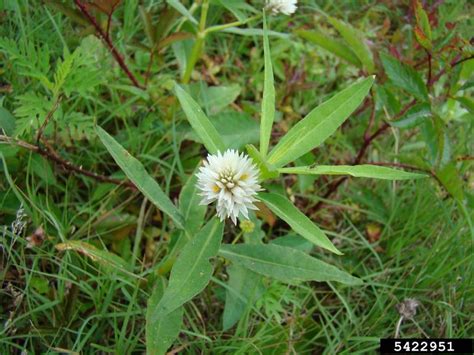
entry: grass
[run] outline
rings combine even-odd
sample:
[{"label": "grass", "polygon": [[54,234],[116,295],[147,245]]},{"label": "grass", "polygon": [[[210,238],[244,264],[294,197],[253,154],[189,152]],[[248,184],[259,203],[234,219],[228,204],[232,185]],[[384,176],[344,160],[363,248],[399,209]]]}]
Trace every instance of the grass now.
[{"label": "grass", "polygon": [[[380,338],[395,336],[400,316],[396,306],[410,298],[421,303],[412,319],[403,319],[398,334],[403,337],[461,338],[473,335],[472,302],[472,229],[468,223],[473,214],[468,205],[463,209],[435,179],[395,182],[350,178],[328,199],[322,197],[333,179],[291,177],[274,181],[271,189],[291,195],[300,209],[322,226],[344,256],[340,258],[317,248],[312,254],[365,280],[361,287],[311,282],[289,285],[265,279],[265,291],[256,304],[249,306],[243,319],[228,331],[221,330],[227,278],[224,259],[218,259],[212,281],[203,293],[185,305],[183,330],[171,349],[172,353],[201,354],[354,354],[377,353]],[[0,195],[1,240],[0,245],[0,353],[142,353],[146,350],[145,335],[146,306],[159,269],[177,235],[166,217],[137,192],[79,175],[70,174],[36,154],[13,145],[0,144],[0,151],[7,164],[1,164]],[[118,50],[125,55],[133,73],[151,72],[146,93],[137,91],[112,60],[106,48],[92,38],[88,46],[100,59],[92,64],[101,70],[100,83],[89,91],[63,96],[56,131],[50,126],[45,132],[63,157],[86,169],[119,179],[125,178],[94,134],[94,123],[107,128],[124,147],[142,162],[174,202],[182,186],[204,155],[201,145],[193,142],[171,89],[182,68],[177,58],[178,49],[167,48],[150,67],[146,32],[134,1],[124,1],[114,14],[113,35]],[[359,71],[306,41],[271,36],[278,105],[274,141],[310,109],[357,78]],[[206,42],[206,52],[192,76],[196,91],[207,100],[213,99],[206,86],[239,84],[239,98],[223,104],[223,111],[239,111],[254,119],[258,114],[263,85],[263,49],[260,37],[215,32]],[[48,43],[51,59],[50,77],[66,47],[71,53],[91,31],[53,6],[42,6],[25,0],[7,2],[2,11],[9,16],[0,26],[0,37],[10,37],[19,43]],[[322,146],[312,153],[309,163],[328,164],[346,162],[356,155],[369,120],[368,111],[353,117]],[[423,133],[416,129],[409,131],[393,131],[372,144],[367,161],[399,161],[408,145],[417,159],[428,163],[429,147],[415,148]],[[447,117],[447,133],[452,156],[472,155],[472,121],[452,102],[439,110]],[[17,96],[30,91],[47,96],[44,87],[32,76],[13,69],[2,51],[2,80],[13,89],[2,92],[1,104],[12,112],[18,107]],[[389,44],[374,35],[385,18],[364,16],[364,6],[327,2],[320,7],[331,14],[364,26],[381,47]],[[83,253],[57,250],[58,244],[68,241],[84,241],[122,257],[128,265],[125,269],[112,268],[107,259],[92,259]],[[308,26],[315,21],[313,10],[318,7],[308,0],[292,20],[295,26]],[[283,221],[262,224],[265,242],[292,232]],[[66,120],[72,112],[83,113],[90,125],[69,136],[65,132],[78,123]],[[382,8],[392,22],[392,32],[403,31],[404,23],[397,20],[405,9]],[[207,20],[214,25],[230,18],[230,14],[216,7]],[[271,18],[271,29],[289,33],[288,18]],[[470,182],[472,161],[459,162],[460,179]],[[228,223],[223,238],[230,243],[241,230]],[[375,125],[381,123],[387,112],[378,101]],[[11,223],[24,220],[23,230],[13,234]],[[161,5],[146,1],[147,10],[159,11]],[[27,142],[34,142],[34,130],[22,136]],[[23,206],[27,215],[20,220],[16,213]],[[409,102],[408,97],[398,94],[399,104]],[[325,201],[322,209],[314,208],[319,201]],[[209,113],[214,108],[209,105],[204,108]]]}]

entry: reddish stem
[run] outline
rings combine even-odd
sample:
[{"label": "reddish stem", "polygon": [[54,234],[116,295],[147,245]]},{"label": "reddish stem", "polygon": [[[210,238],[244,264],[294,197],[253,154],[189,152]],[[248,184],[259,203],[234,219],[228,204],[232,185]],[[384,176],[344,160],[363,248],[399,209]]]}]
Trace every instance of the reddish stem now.
[{"label": "reddish stem", "polygon": [[100,37],[108,47],[111,53],[121,68],[132,82],[137,88],[144,89],[144,87],[140,84],[136,78],[132,73],[126,64],[123,58],[118,51],[117,51],[108,34],[104,32],[97,22],[95,18],[91,15],[87,9],[86,5],[81,2],[81,0],[75,0],[75,3],[84,15],[89,21],[93,26]]}]

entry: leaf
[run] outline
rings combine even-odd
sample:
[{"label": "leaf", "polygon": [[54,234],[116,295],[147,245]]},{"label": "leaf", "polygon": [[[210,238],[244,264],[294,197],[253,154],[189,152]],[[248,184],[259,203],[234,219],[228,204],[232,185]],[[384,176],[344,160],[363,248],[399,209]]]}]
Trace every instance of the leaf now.
[{"label": "leaf", "polygon": [[264,35],[263,39],[264,45],[264,84],[261,113],[260,134],[260,153],[264,159],[267,156],[273,122],[275,115],[275,93],[273,72],[270,49],[268,37],[265,13],[263,16],[264,20]]},{"label": "leaf", "polygon": [[244,21],[248,19],[248,15],[244,12],[250,12],[254,13],[258,12],[249,4],[240,0],[216,0],[216,4],[220,4],[219,5],[224,7],[228,10],[240,21]]},{"label": "leaf", "polygon": [[172,312],[201,292],[207,285],[213,273],[213,269],[208,259],[216,256],[221,243],[223,232],[223,224],[216,218],[212,218],[192,240],[188,242],[179,255],[172,269],[168,287],[158,306],[159,311],[156,313],[156,317]]},{"label": "leaf", "polygon": [[255,272],[284,282],[315,281],[334,281],[349,285],[360,285],[363,281],[335,267],[310,256],[298,250],[291,248],[268,244],[257,245],[241,244],[234,245],[224,244],[219,251],[219,255],[251,270]]},{"label": "leaf", "polygon": [[248,144],[258,143],[259,139],[259,126],[258,122],[251,118],[249,114],[242,112],[225,112],[211,118],[213,124],[224,142],[226,149],[239,149]]},{"label": "leaf", "polygon": [[38,128],[43,124],[48,112],[53,108],[53,102],[49,100],[43,95],[39,95],[32,91],[27,91],[25,94],[16,96],[16,103],[17,107],[14,112],[17,118],[15,136],[20,136],[27,132]]},{"label": "leaf", "polygon": [[436,172],[436,175],[441,183],[455,200],[462,203],[463,199],[464,199],[463,182],[458,172],[454,163],[449,163],[443,167],[443,168]]},{"label": "leaf", "polygon": [[183,87],[190,96],[196,98],[197,105],[201,106],[208,115],[214,115],[220,112],[234,102],[240,94],[241,90],[240,86],[236,84],[228,85],[213,86],[209,87],[206,83],[200,82],[199,83],[189,84]]},{"label": "leaf", "polygon": [[49,161],[39,155],[31,155],[31,170],[39,177],[49,185],[53,185],[57,183],[55,175]]},{"label": "leaf", "polygon": [[298,30],[294,33],[302,38],[307,40],[319,46],[332,53],[338,57],[358,67],[362,67],[362,64],[358,58],[352,50],[348,47],[346,43],[342,43],[336,39],[326,35],[318,31]]},{"label": "leaf", "polygon": [[226,291],[226,297],[223,315],[223,330],[225,331],[229,329],[241,319],[246,310],[250,308],[254,301],[262,295],[264,291],[264,286],[262,282],[262,276],[237,264],[234,264],[227,268],[228,276],[229,274],[228,288]]},{"label": "leaf", "polygon": [[154,317],[154,314],[165,290],[165,279],[161,277],[159,278],[150,298],[148,299],[146,315],[146,340],[147,354],[152,355],[158,355],[165,354],[167,349],[173,344],[173,342],[179,334],[182,325],[184,308],[180,307],[168,314],[163,315],[159,317]]},{"label": "leaf", "polygon": [[286,198],[284,196],[272,193],[259,193],[258,198],[262,201],[279,217],[289,224],[293,230],[314,244],[340,255],[342,254],[331,242],[323,232],[307,217],[300,211]]},{"label": "leaf", "polygon": [[350,175],[356,177],[361,177],[390,180],[401,180],[423,178],[428,177],[428,175],[408,172],[401,170],[388,167],[373,165],[357,165],[353,166],[347,165],[339,165],[335,166],[327,165],[321,165],[313,167],[308,166],[284,168],[279,169],[279,173],[294,174],[330,175]]},{"label": "leaf", "polygon": [[277,245],[285,247],[289,247],[303,252],[308,253],[312,251],[314,245],[306,239],[298,235],[294,234],[287,234],[289,235],[279,237],[270,241],[271,244]]},{"label": "leaf", "polygon": [[102,265],[111,271],[117,271],[117,270],[130,275],[137,276],[129,272],[129,264],[118,256],[106,250],[101,250],[90,244],[82,241],[68,241],[68,242],[56,244],[55,247],[58,251],[63,251],[72,250],[77,252],[89,258],[93,261],[98,263]]},{"label": "leaf", "polygon": [[428,101],[428,92],[426,86],[419,73],[413,68],[399,61],[395,58],[385,53],[381,53],[380,57],[385,71],[392,84],[398,87],[413,95],[417,98],[424,101]]},{"label": "leaf", "polygon": [[166,2],[172,7],[185,17],[191,22],[196,25],[198,25],[198,22],[187,9],[183,6],[179,0],[167,0]]},{"label": "leaf", "polygon": [[399,128],[412,128],[419,125],[432,116],[431,108],[428,103],[422,103],[416,105],[411,108],[405,113],[403,117],[396,121],[389,121],[390,125]]},{"label": "leaf", "polygon": [[296,124],[279,142],[269,155],[268,162],[277,167],[281,167],[294,160],[318,146],[326,140],[349,116],[361,103],[367,94],[374,80],[373,76],[353,84],[340,92],[314,109],[303,119]]},{"label": "leaf", "polygon": [[[231,27],[223,30],[222,31],[222,32],[240,35],[245,36],[263,36],[263,30],[258,28],[247,28]],[[289,39],[290,35],[286,33],[284,33],[273,31],[269,30],[271,31],[268,31],[268,36],[272,36],[284,39]]]},{"label": "leaf", "polygon": [[178,85],[176,85],[176,94],[185,113],[188,120],[195,131],[202,141],[209,153],[214,154],[219,151],[222,152],[225,150],[225,146],[215,127],[212,124],[209,119],[203,112],[203,111],[190,95],[182,88]]},{"label": "leaf", "polygon": [[278,177],[279,174],[275,167],[267,163],[267,162],[261,155],[254,145],[248,144],[246,148],[248,154],[252,159],[254,164],[256,164],[260,172],[259,178],[262,180]]},{"label": "leaf", "polygon": [[424,10],[420,1],[416,0],[414,2],[416,22],[417,24],[415,28],[415,35],[418,41],[422,46],[428,50],[432,50],[432,38],[431,27],[429,21],[428,15]]},{"label": "leaf", "polygon": [[202,198],[199,195],[199,190],[197,187],[197,179],[196,174],[198,167],[195,172],[191,175],[182,189],[179,198],[179,209],[183,216],[185,221],[186,229],[189,235],[193,235],[198,232],[201,227],[204,220],[205,215],[207,207],[199,203]]},{"label": "leaf", "polygon": [[375,71],[375,67],[372,54],[365,41],[361,33],[355,29],[350,25],[342,21],[332,17],[328,16],[328,20],[337,30],[348,44],[350,48],[356,55],[365,68],[369,73],[373,73]]},{"label": "leaf", "polygon": [[457,101],[465,108],[471,113],[474,114],[474,100],[471,98],[467,96],[461,97],[462,96],[457,96],[453,98]]},{"label": "leaf", "polygon": [[11,113],[9,111],[2,107],[0,107],[0,129],[2,129],[7,136],[12,136],[14,133],[16,125],[15,119]]},{"label": "leaf", "polygon": [[168,197],[163,191],[159,185],[147,172],[142,164],[132,156],[113,138],[104,130],[100,127],[97,127],[97,133],[100,139],[121,169],[124,171],[127,176],[142,193],[163,212],[169,216],[174,222],[179,229],[184,229],[184,218]]}]

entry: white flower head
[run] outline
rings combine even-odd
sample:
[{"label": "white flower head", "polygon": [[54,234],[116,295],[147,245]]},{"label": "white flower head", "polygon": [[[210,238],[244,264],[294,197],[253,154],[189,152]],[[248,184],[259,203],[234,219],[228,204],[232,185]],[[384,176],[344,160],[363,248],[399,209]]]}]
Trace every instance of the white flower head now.
[{"label": "white flower head", "polygon": [[254,204],[257,192],[262,189],[258,182],[259,172],[258,168],[246,154],[233,150],[228,149],[222,154],[219,152],[214,155],[209,154],[206,161],[197,174],[198,181],[196,186],[201,190],[200,194],[203,198],[200,205],[207,205],[217,200],[216,211],[221,221],[228,217],[232,219],[233,223],[237,224],[237,218],[241,214],[248,219],[248,210],[258,210]]},{"label": "white flower head", "polygon": [[282,13],[286,15],[290,15],[294,13],[296,11],[297,7],[297,0],[267,0],[267,8],[272,11],[273,15],[274,14]]}]

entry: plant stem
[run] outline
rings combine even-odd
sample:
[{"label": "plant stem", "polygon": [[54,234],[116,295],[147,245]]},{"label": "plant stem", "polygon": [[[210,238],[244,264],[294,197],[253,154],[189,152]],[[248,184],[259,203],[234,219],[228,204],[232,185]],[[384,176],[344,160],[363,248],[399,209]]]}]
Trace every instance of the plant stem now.
[{"label": "plant stem", "polygon": [[123,58],[117,50],[114,45],[110,38],[109,34],[105,32],[97,22],[95,18],[90,14],[85,4],[83,4],[81,0],[75,0],[75,3],[94,28],[99,36],[104,42],[108,46],[109,50],[114,58],[121,68],[132,82],[135,87],[142,89],[145,89],[138,81],[128,67]]},{"label": "plant stem", "polygon": [[182,83],[187,84],[190,80],[193,71],[196,64],[200,57],[204,43],[205,38],[206,34],[206,25],[207,17],[209,6],[209,0],[203,0],[201,11],[201,15],[199,24],[199,28],[196,37],[195,42],[193,46],[191,54],[187,62],[186,68],[182,78]]},{"label": "plant stem", "polygon": [[213,32],[221,31],[228,28],[240,26],[257,19],[261,17],[263,15],[256,15],[254,16],[249,18],[243,21],[236,21],[231,23],[220,25],[213,26],[206,29],[205,31],[206,35]]},{"label": "plant stem", "polygon": [[132,182],[125,180],[121,180],[98,174],[82,168],[82,166],[75,166],[69,161],[63,158],[47,143],[43,139],[42,143],[45,145],[45,149],[37,145],[33,145],[27,142],[12,138],[4,135],[0,135],[0,142],[4,142],[16,145],[41,155],[47,159],[52,161],[70,173],[74,173],[90,177],[98,181],[111,183],[127,187],[136,191],[136,186]]}]

